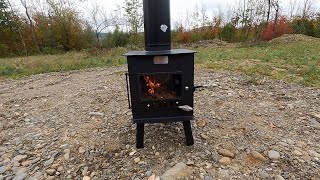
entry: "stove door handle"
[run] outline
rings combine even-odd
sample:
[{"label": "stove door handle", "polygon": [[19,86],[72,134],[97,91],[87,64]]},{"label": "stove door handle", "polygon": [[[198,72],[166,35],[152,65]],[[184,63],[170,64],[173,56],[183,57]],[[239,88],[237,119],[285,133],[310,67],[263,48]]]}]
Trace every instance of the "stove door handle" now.
[{"label": "stove door handle", "polygon": [[132,109],[131,100],[131,96],[130,91],[129,82],[128,78],[130,74],[128,73],[125,74],[126,78],[126,82],[127,92],[128,103],[129,109]]}]

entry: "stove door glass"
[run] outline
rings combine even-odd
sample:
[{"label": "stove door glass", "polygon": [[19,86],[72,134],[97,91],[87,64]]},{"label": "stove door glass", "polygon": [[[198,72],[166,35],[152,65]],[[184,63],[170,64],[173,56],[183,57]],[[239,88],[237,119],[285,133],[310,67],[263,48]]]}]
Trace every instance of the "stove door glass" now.
[{"label": "stove door glass", "polygon": [[141,74],[139,75],[140,87],[140,94],[141,100],[160,100],[177,99],[181,99],[182,97],[182,86],[183,88],[182,74],[180,73],[156,73],[152,74]]}]

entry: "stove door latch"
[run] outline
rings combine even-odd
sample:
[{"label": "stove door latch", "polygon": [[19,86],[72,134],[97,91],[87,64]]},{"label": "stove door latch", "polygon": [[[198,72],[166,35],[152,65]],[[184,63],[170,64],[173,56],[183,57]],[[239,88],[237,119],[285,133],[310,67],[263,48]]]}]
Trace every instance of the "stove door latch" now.
[{"label": "stove door latch", "polygon": [[193,111],[193,108],[188,105],[183,105],[185,106],[179,106],[178,108],[184,111],[189,112]]}]

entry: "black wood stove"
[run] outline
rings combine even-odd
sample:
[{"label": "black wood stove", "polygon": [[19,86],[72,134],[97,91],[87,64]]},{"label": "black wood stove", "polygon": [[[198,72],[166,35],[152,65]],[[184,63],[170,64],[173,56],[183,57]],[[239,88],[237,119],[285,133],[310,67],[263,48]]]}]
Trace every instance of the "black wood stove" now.
[{"label": "black wood stove", "polygon": [[144,128],[144,123],[157,123],[182,121],[183,123],[187,145],[189,146],[194,144],[190,121],[194,119],[193,112],[194,74],[194,51],[182,49],[171,49],[170,7],[170,0],[143,0],[144,11],[145,51],[134,51],[126,53],[128,65],[128,73],[126,74],[129,106],[132,110],[133,118],[133,123],[137,124],[136,144],[137,148],[143,148]]}]

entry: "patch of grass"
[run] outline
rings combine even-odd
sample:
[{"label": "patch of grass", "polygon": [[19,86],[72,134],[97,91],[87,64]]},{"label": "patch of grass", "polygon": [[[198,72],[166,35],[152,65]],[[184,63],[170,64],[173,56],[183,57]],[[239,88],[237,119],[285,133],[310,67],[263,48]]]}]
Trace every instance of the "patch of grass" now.
[{"label": "patch of grass", "polygon": [[201,64],[211,69],[242,72],[251,76],[268,76],[274,79],[279,79],[291,82],[301,83],[307,86],[320,87],[320,41],[314,42],[301,42],[281,44],[265,44],[261,46],[247,47],[215,47],[199,48],[195,49],[199,52],[196,56],[196,63]]},{"label": "patch of grass", "polygon": [[52,72],[59,72],[63,71],[76,70],[88,68],[110,66],[115,66],[124,64],[126,61],[125,57],[121,56],[129,50],[123,48],[117,48],[104,52],[102,51],[98,54],[93,55],[88,52],[71,52],[63,54],[51,55],[42,55],[26,57],[6,58],[0,59],[0,76],[5,77],[10,77],[17,78],[31,75],[36,74]]},{"label": "patch of grass", "polygon": [[[199,47],[194,50],[200,52],[196,54],[196,63],[200,64],[204,67],[217,70],[224,70],[242,72],[255,78],[263,76],[268,76],[274,79],[283,80],[290,82],[300,83],[307,86],[320,87],[320,41],[315,41],[311,42],[296,42],[271,44],[267,43],[256,46],[207,47]],[[90,51],[76,52],[54,55],[44,55],[25,57],[8,58],[0,59],[0,78],[7,77],[20,77],[42,73],[64,71],[74,70],[97,67],[112,66],[118,66],[126,63],[126,58],[121,55],[130,50],[124,48],[116,48],[106,51],[98,49],[94,49]]]}]

